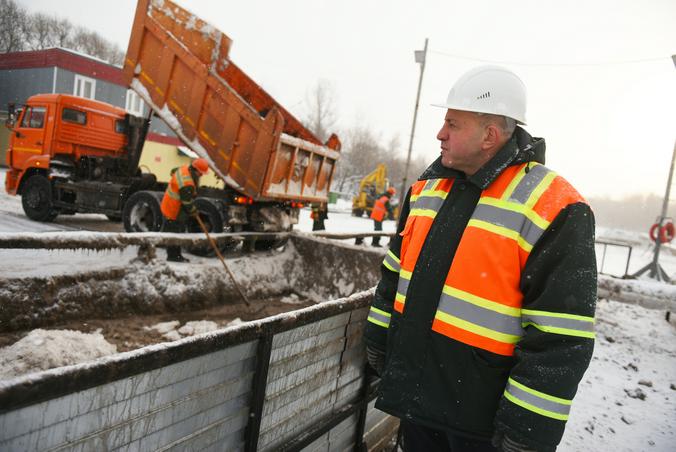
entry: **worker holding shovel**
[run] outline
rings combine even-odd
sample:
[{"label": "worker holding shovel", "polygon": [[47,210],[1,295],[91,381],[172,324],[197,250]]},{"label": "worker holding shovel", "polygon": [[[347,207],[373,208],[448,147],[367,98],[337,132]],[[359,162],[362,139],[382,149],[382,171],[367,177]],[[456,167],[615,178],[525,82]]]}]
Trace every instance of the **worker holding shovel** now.
[{"label": "worker holding shovel", "polygon": [[[188,218],[197,214],[197,210],[194,204],[200,177],[209,171],[209,165],[205,159],[197,158],[189,165],[184,165],[172,170],[171,178],[161,203],[161,210],[165,220],[162,228],[162,232],[173,232],[180,233],[186,230]],[[167,260],[174,262],[188,262],[189,260],[182,255],[180,246],[167,246]]]}]

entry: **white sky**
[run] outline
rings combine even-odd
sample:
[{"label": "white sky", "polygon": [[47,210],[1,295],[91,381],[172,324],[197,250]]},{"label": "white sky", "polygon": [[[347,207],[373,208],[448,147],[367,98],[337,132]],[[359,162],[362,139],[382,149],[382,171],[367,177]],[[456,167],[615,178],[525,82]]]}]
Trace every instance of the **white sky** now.
[{"label": "white sky", "polygon": [[[503,62],[521,76],[529,91],[528,132],[547,138],[547,165],[567,178],[586,196],[608,195],[614,197],[632,193],[664,193],[676,135],[676,70],[670,56],[676,52],[676,3],[672,0],[573,0],[569,1],[539,0],[426,1],[310,0],[216,2],[207,0],[178,0],[179,4],[216,26],[234,40],[230,58],[296,116],[303,118],[305,93],[321,78],[331,83],[336,94],[340,129],[361,123],[382,134],[384,144],[398,134],[403,155],[408,146],[419,72],[412,51],[423,48],[425,37],[430,39],[413,152],[431,162],[440,152],[435,136],[442,122],[443,111],[429,105],[444,99],[455,78],[481,61]],[[30,11],[49,12],[95,30],[126,49],[135,7],[134,0],[107,1],[75,0],[17,0]]]}]

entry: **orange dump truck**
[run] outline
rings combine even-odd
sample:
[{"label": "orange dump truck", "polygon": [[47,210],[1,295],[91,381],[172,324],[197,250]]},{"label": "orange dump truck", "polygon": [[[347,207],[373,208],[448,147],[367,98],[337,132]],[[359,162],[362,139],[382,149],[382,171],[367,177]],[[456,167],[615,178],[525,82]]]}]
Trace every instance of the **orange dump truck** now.
[{"label": "orange dump truck", "polygon": [[[238,208],[234,203],[229,203],[225,218],[232,223],[244,225],[244,230],[263,231],[287,231],[297,220],[299,203],[326,202],[336,162],[339,156],[340,140],[334,135],[324,144],[230,60],[228,54],[231,41],[226,35],[170,1],[139,0],[123,70],[127,82],[193,151],[210,162],[210,166],[225,182],[226,190],[249,203]],[[222,203],[222,196],[210,193],[215,203]]]},{"label": "orange dump truck", "polygon": [[[196,205],[212,232],[231,231],[279,232],[290,230],[298,220],[299,207],[311,202],[326,202],[340,147],[340,140],[334,135],[324,144],[232,62],[227,55],[232,40],[219,31],[170,1],[139,0],[123,71],[127,82],[192,151],[210,162],[211,169],[226,182],[223,189],[204,187],[199,190]],[[127,231],[157,231],[162,223],[159,203],[164,187],[150,175],[139,173],[138,162],[148,122],[105,103],[64,95],[39,95],[29,99],[10,126],[12,133],[7,160],[9,167],[6,183],[8,193],[21,195],[26,214],[37,221],[51,221],[56,215],[80,212],[96,212],[123,219]]]}]

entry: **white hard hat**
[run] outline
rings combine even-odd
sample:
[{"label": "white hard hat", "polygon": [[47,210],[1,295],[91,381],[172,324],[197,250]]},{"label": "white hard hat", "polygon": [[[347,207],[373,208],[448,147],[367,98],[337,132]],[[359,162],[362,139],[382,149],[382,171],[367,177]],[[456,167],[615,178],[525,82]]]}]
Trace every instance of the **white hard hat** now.
[{"label": "white hard hat", "polygon": [[524,84],[516,74],[503,67],[487,65],[474,68],[460,77],[450,90],[446,102],[433,105],[440,107],[457,110],[500,115],[514,119],[520,124],[526,124],[526,89]]}]

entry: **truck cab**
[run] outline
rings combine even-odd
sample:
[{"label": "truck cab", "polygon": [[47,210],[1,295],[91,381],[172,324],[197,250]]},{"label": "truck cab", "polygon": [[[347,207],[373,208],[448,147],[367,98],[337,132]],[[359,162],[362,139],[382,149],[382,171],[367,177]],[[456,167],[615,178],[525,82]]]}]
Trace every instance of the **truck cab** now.
[{"label": "truck cab", "polygon": [[[39,221],[51,221],[60,213],[73,213],[79,211],[104,213],[112,217],[118,217],[125,197],[122,189],[136,173],[143,131],[131,134],[133,130],[143,126],[143,120],[129,115],[122,109],[106,103],[65,94],[42,94],[30,97],[20,109],[15,111],[10,105],[10,119],[6,125],[12,130],[6,160],[9,170],[6,176],[5,187],[8,194],[22,196],[22,204],[27,217]],[[87,184],[94,181],[111,183],[108,195],[104,192],[98,201],[91,193],[87,194]]]}]

